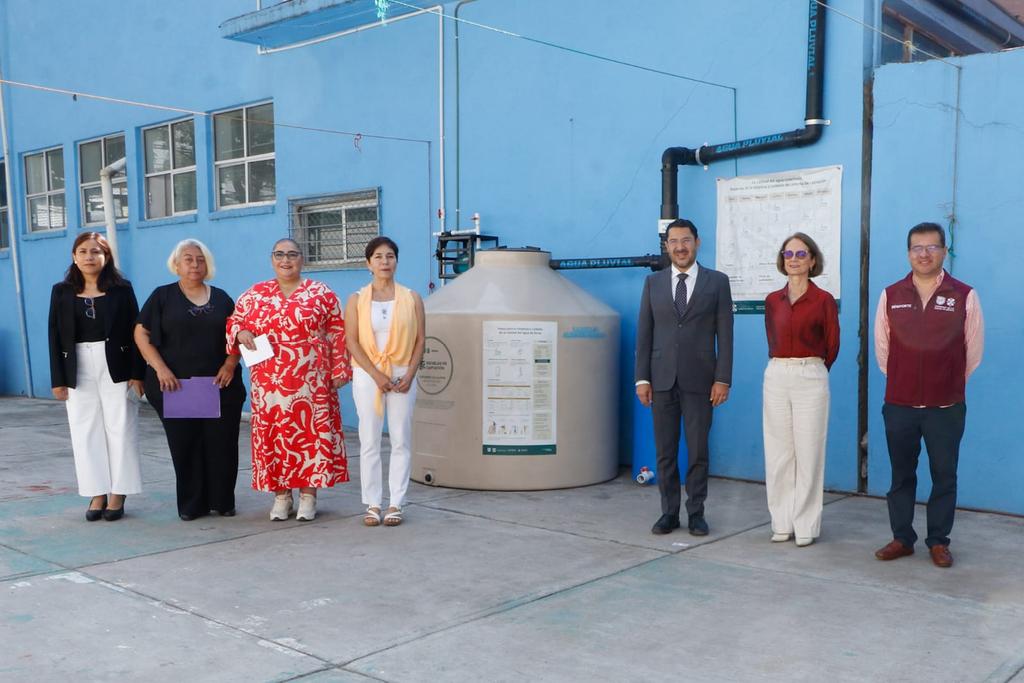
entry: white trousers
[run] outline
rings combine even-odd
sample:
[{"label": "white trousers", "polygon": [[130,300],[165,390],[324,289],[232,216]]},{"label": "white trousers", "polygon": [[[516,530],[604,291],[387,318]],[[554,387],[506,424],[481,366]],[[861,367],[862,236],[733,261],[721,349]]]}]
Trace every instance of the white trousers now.
[{"label": "white trousers", "polygon": [[[401,508],[404,504],[411,471],[411,427],[416,390],[415,381],[407,394],[388,392],[383,395],[384,415],[377,415],[376,408],[377,387],[371,376],[359,367],[354,367],[352,383],[353,395],[359,421],[358,430],[360,442],[360,479],[363,505],[382,507],[382,468],[381,445],[384,416],[387,418],[391,449],[389,461],[389,505]],[[404,377],[407,367],[394,367],[392,374],[393,378]]]},{"label": "white trousers", "polygon": [[798,538],[817,538],[820,533],[823,498],[824,467],[830,397],[828,371],[821,358],[773,359],[769,363],[764,374],[763,395],[763,429],[767,500],[774,533],[792,533]]},{"label": "white trousers", "polygon": [[137,446],[138,399],[129,395],[130,389],[127,382],[113,383],[108,370],[105,353],[105,342],[76,343],[77,365],[76,388],[69,388],[66,402],[76,471],[80,495],[90,497],[111,493],[127,495],[139,494],[142,489],[140,462]]}]

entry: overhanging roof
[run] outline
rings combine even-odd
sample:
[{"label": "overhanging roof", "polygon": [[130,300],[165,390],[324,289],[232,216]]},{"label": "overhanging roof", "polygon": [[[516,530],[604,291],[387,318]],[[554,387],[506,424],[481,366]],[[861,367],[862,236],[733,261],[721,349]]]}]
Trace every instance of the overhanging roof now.
[{"label": "overhanging roof", "polygon": [[[220,25],[221,37],[270,48],[279,47],[318,38],[380,21],[374,0],[289,0],[272,6],[227,20]],[[414,12],[419,9],[439,4],[439,0],[402,0],[404,4],[391,3],[387,12],[387,18],[393,18]],[[412,5],[415,9],[405,6]]]}]

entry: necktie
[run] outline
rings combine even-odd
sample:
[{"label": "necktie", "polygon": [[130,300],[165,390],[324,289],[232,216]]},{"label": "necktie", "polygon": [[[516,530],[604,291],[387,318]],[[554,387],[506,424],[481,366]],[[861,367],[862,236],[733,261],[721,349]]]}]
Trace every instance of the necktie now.
[{"label": "necktie", "polygon": [[678,280],[674,298],[674,304],[678,315],[682,316],[685,312],[687,301],[687,293],[686,280],[688,276],[686,273],[679,273]]}]

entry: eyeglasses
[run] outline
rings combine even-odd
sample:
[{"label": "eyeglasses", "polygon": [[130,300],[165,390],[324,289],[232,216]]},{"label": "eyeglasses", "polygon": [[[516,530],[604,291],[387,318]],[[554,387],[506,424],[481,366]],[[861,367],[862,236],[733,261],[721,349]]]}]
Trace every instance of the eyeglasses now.
[{"label": "eyeglasses", "polygon": [[301,253],[297,251],[275,251],[271,253],[274,259],[279,261],[287,259],[288,260],[296,260],[301,257]]},{"label": "eyeglasses", "polygon": [[213,309],[211,301],[205,304],[200,306],[196,305],[191,306],[187,309],[188,313],[193,317],[197,317],[198,315],[207,313]]},{"label": "eyeglasses", "polygon": [[793,258],[802,259],[808,258],[809,252],[805,250],[799,250],[795,251],[791,250],[785,250],[780,252],[783,257],[788,260]]},{"label": "eyeglasses", "polygon": [[941,245],[931,244],[929,245],[914,245],[909,248],[910,252],[917,256],[924,254],[926,252],[930,255],[934,255],[945,248]]},{"label": "eyeglasses", "polygon": [[85,310],[85,315],[87,318],[95,320],[96,316],[95,302],[92,297],[83,297],[83,302],[86,307]]}]

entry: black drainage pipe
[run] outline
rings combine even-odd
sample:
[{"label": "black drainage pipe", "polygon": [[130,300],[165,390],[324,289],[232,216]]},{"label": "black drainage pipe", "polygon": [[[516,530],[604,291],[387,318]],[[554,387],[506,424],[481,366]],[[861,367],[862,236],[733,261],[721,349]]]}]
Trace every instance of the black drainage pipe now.
[{"label": "black drainage pipe", "polygon": [[827,122],[823,117],[824,57],[825,37],[825,8],[816,0],[809,1],[806,103],[804,127],[796,130],[692,149],[684,147],[671,147],[665,150],[662,156],[662,195],[661,218],[667,220],[678,218],[678,165],[706,165],[714,161],[747,156],[780,149],[807,146],[818,141]]}]

